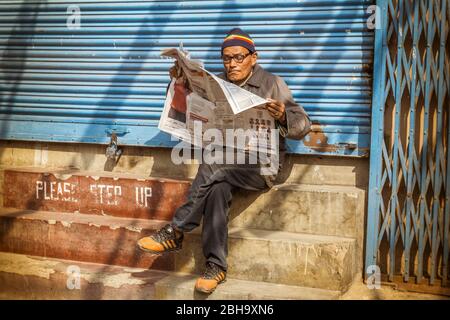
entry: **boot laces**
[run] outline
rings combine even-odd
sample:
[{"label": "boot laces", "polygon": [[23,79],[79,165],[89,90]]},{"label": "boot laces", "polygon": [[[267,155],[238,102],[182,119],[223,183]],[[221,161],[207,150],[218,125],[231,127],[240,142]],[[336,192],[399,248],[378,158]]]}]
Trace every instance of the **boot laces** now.
[{"label": "boot laces", "polygon": [[156,232],[153,237],[157,242],[163,242],[169,240],[174,240],[176,239],[175,234],[175,232],[172,226],[168,224]]},{"label": "boot laces", "polygon": [[212,279],[216,277],[216,275],[220,273],[221,269],[219,266],[211,262],[207,262],[206,267],[206,269],[204,273],[203,278],[208,279]]}]

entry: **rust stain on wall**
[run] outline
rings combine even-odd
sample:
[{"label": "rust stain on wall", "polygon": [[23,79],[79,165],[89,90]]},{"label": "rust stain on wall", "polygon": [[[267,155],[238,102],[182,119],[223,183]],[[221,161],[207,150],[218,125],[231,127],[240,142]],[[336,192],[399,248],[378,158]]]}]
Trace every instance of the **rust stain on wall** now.
[{"label": "rust stain on wall", "polygon": [[308,134],[309,140],[307,140],[307,138],[303,140],[304,145],[319,152],[336,152],[338,148],[337,147],[336,145],[330,144],[328,142],[328,138],[319,124],[314,124],[313,123],[311,132]]}]

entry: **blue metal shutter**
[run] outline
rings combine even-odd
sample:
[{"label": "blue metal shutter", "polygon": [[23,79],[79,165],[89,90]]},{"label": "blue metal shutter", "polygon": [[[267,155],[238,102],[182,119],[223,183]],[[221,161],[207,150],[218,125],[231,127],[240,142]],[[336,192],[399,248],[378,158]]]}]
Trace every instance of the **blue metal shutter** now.
[{"label": "blue metal shutter", "polygon": [[[367,7],[373,2],[366,0],[344,0],[322,1],[315,0],[175,1],[120,1],[116,0],[28,1],[1,1],[0,6],[0,86],[1,90],[0,113],[0,138],[24,140],[107,143],[111,132],[116,131],[119,135],[119,144],[155,146],[170,146],[175,144],[167,134],[158,131],[157,124],[162,109],[170,62],[159,57],[160,49],[178,46],[181,40],[193,57],[204,60],[208,69],[217,73],[222,70],[219,47],[224,36],[231,27],[240,26],[254,37],[259,54],[259,63],[270,71],[283,77],[290,87],[296,100],[304,106],[314,122],[314,131],[302,142],[289,141],[290,152],[298,153],[341,154],[359,156],[367,154],[369,148],[371,77],[373,34],[367,27]],[[79,29],[67,28],[67,20],[71,23],[69,7],[73,2],[79,6],[81,17]]]}]

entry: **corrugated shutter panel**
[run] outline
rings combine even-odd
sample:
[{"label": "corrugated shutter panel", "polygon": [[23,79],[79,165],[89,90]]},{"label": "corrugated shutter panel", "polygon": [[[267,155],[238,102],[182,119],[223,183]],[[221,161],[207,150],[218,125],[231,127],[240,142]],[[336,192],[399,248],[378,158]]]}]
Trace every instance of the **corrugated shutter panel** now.
[{"label": "corrugated shutter panel", "polygon": [[323,1],[314,0],[176,1],[95,1],[77,0],[81,15],[79,29],[67,28],[74,25],[69,8],[75,1],[1,1],[0,6],[0,77],[1,99],[0,103],[1,139],[109,143],[108,133],[115,129],[119,134],[119,143],[132,145],[169,146],[174,144],[168,135],[157,131],[157,123],[162,109],[170,62],[159,57],[160,49],[178,46],[181,40],[194,57],[204,60],[208,69],[217,73],[222,70],[219,47],[224,36],[231,27],[240,26],[254,37],[259,54],[259,61],[262,66],[284,78],[292,90],[296,100],[304,106],[315,123],[314,130],[303,142],[288,142],[293,153],[314,153],[363,155],[367,153],[369,143],[371,76],[373,33],[367,27],[367,7],[373,2],[364,0],[345,0]]}]

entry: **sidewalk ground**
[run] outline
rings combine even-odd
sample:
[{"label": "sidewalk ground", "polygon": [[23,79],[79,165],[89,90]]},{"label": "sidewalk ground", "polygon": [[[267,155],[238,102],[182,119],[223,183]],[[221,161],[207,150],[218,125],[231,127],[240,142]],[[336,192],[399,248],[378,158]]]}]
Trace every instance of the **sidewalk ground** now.
[{"label": "sidewalk ground", "polygon": [[450,300],[450,297],[446,296],[430,294],[411,292],[397,290],[394,285],[390,285],[382,284],[381,289],[369,289],[366,284],[361,281],[355,281],[350,288],[340,299],[343,300]]}]

